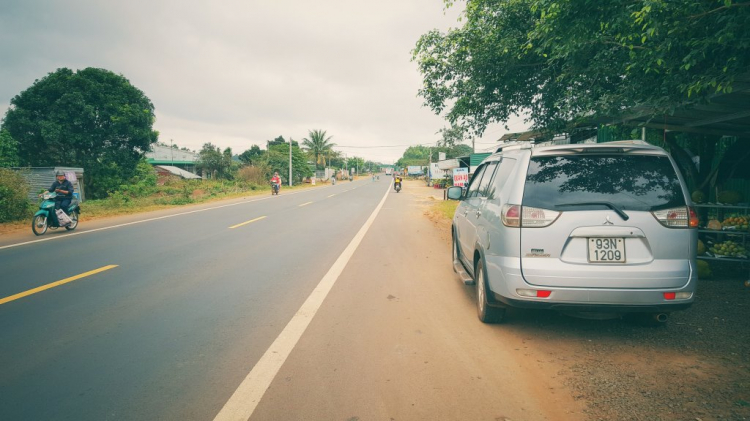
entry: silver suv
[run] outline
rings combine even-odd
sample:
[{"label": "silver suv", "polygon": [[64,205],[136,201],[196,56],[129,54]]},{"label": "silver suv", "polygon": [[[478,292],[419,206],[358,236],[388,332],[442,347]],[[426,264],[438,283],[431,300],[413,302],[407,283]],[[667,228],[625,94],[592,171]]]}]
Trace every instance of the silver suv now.
[{"label": "silver suv", "polygon": [[598,144],[580,144],[545,146],[516,146],[503,149],[485,159],[475,172],[467,188],[450,187],[448,198],[460,201],[453,219],[453,265],[463,282],[476,285],[478,316],[484,322],[500,322],[507,307],[550,309],[582,316],[606,316],[632,315],[657,324],[665,322],[671,311],[685,309],[693,303],[697,280],[696,254],[698,217],[692,208],[685,184],[672,159],[663,149],[636,140]]}]

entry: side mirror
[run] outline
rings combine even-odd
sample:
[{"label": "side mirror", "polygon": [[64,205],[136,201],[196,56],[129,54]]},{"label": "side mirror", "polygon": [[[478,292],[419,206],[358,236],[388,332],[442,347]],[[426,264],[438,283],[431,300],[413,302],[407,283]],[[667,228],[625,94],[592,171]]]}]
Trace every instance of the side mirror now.
[{"label": "side mirror", "polygon": [[460,200],[463,194],[463,188],[459,186],[452,186],[447,189],[447,195],[448,199],[453,200]]}]

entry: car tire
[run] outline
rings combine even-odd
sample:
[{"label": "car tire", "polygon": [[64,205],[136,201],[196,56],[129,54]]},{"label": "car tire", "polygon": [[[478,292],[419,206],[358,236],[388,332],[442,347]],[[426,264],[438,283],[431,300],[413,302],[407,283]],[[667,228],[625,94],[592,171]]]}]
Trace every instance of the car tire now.
[{"label": "car tire", "polygon": [[488,291],[485,272],[481,258],[477,263],[475,273],[476,277],[475,280],[477,304],[477,310],[478,318],[484,323],[500,323],[504,319],[506,310],[503,308],[493,307],[489,305],[488,296]]}]

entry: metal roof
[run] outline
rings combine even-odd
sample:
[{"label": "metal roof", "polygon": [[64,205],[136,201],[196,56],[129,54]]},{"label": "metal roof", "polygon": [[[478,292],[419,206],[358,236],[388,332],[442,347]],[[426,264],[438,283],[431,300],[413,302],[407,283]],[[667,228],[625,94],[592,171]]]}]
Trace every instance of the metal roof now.
[{"label": "metal roof", "polygon": [[738,77],[734,84],[732,92],[728,93],[715,94],[709,97],[707,102],[688,102],[677,107],[671,115],[656,114],[654,109],[644,105],[631,108],[619,116],[603,116],[587,118],[576,126],[582,126],[594,124],[618,124],[623,123],[657,129],[722,136],[750,137],[750,74]]},{"label": "metal roof", "polygon": [[164,165],[159,165],[155,166],[162,169],[174,175],[176,175],[186,179],[200,179],[203,177],[190,172],[174,166]]}]

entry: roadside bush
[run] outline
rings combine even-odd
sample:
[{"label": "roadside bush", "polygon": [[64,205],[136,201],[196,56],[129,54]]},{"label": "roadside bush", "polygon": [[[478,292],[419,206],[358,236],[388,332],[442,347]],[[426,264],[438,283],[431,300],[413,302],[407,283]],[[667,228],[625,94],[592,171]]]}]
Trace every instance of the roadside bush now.
[{"label": "roadside bush", "polygon": [[24,178],[18,172],[4,168],[0,168],[0,222],[7,222],[19,220],[28,216],[31,209],[31,205],[28,200],[28,194],[29,188]]},{"label": "roadside bush", "polygon": [[133,197],[146,197],[154,194],[157,190],[157,174],[153,167],[144,159],[138,163],[135,171],[135,175],[130,179],[128,184],[124,184],[119,187],[118,191],[123,194]]},{"label": "roadside bush", "polygon": [[236,179],[240,180],[250,185],[254,185],[258,186],[266,184],[266,170],[260,167],[254,166],[245,166],[240,169],[237,174]]}]

